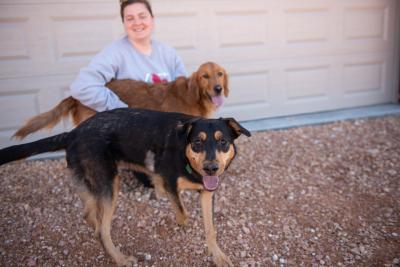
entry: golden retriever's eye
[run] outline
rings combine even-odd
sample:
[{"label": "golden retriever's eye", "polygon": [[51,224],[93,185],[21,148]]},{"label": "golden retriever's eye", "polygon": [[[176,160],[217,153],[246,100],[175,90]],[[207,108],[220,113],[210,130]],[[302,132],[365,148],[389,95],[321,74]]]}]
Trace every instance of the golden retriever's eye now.
[{"label": "golden retriever's eye", "polygon": [[221,71],[216,74],[220,77],[222,77],[224,75],[223,72],[221,72]]},{"label": "golden retriever's eye", "polygon": [[211,77],[206,73],[205,75],[204,73],[202,77],[206,79],[209,79]]}]

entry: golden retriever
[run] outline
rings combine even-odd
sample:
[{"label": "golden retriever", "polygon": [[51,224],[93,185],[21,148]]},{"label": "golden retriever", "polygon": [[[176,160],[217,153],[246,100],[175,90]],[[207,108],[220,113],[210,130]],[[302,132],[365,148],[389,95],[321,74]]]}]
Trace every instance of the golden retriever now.
[{"label": "golden retriever", "polygon": [[[169,112],[176,112],[209,118],[224,101],[224,97],[228,97],[229,92],[228,81],[228,75],[224,68],[213,62],[206,62],[199,67],[197,71],[193,72],[189,78],[183,77],[179,77],[174,81],[167,83],[150,84],[145,82],[127,79],[123,80],[113,80],[105,84],[108,88],[118,95],[120,99],[130,107],[148,109]],[[33,117],[12,136],[18,139],[23,139],[28,135],[44,128],[52,128],[64,118],[71,114],[73,123],[77,125],[95,114],[94,110],[84,105],[72,97],[67,97],[52,109],[48,111]]]}]

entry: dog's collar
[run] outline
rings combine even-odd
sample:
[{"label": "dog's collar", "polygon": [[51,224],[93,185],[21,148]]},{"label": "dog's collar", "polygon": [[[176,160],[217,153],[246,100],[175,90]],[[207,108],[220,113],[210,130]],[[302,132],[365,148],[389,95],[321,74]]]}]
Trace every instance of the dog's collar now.
[{"label": "dog's collar", "polygon": [[193,172],[193,170],[189,163],[187,163],[185,167],[185,170],[190,174],[194,173]]}]

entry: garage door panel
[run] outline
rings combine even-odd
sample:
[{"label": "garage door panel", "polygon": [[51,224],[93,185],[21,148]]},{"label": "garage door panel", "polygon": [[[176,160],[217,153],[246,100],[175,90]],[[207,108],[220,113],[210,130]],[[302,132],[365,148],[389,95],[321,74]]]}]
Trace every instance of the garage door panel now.
[{"label": "garage door panel", "polygon": [[355,7],[347,8],[345,12],[344,31],[344,35],[346,39],[375,39],[382,40],[386,39],[385,33],[388,26],[387,24],[388,8],[383,6],[374,7],[372,6],[361,6],[359,7]]},{"label": "garage door panel", "polygon": [[[246,11],[216,12],[217,22],[218,38],[217,42],[219,48],[230,47],[244,47],[258,45],[263,45],[266,43],[267,35],[267,15],[266,11],[253,10],[255,11]],[[253,26],[257,24],[257,28]]]},{"label": "garage door panel", "polygon": [[29,45],[26,39],[26,33],[28,29],[27,25],[28,19],[27,17],[9,17],[5,18],[1,18],[0,21],[0,61],[9,60],[17,60],[26,59],[30,58],[30,52]]},{"label": "garage door panel", "polygon": [[[10,79],[3,80],[0,84],[0,112],[1,116],[0,127],[0,147],[18,143],[17,141],[9,139],[13,133],[26,122],[29,118],[49,110],[55,106],[60,100],[69,95],[68,87],[71,82],[73,77],[69,75],[65,76],[33,77],[26,78]],[[64,131],[72,128],[67,121],[66,123],[61,123],[54,128],[51,132],[46,130],[37,133],[27,138],[26,141],[34,140],[46,136]]]},{"label": "garage door panel", "polygon": [[197,13],[193,11],[194,12],[168,13],[164,13],[157,15],[157,24],[155,29],[155,33],[158,39],[169,44],[173,44],[175,48],[180,51],[185,50],[190,50],[194,53],[196,49],[202,49],[199,45],[198,29],[198,25],[199,20],[197,16]]},{"label": "garage door panel", "polygon": [[3,48],[0,57],[0,78],[21,77],[29,75],[34,75],[42,71],[45,66],[43,62],[49,63],[49,59],[51,55],[51,50],[49,46],[49,25],[44,24],[45,18],[40,16],[35,8],[31,9],[25,6],[2,5],[0,9],[0,30],[3,38],[1,38],[0,45]]},{"label": "garage door panel", "polygon": [[22,91],[15,90],[7,92],[1,92],[0,97],[0,113],[2,117],[2,123],[0,127],[0,131],[16,129],[25,119],[33,114],[37,114],[39,112],[39,108],[38,97],[39,89],[30,89],[32,90]]},{"label": "garage door panel", "polygon": [[325,8],[315,8],[313,9],[293,9],[285,10],[286,24],[286,42],[290,43],[317,42],[327,42],[329,39],[329,32],[330,34],[329,25],[329,20],[328,20],[330,13],[329,9]]},{"label": "garage door panel", "polygon": [[94,54],[100,51],[103,47],[122,35],[123,30],[118,13],[118,3],[88,3],[76,5],[58,2],[54,4],[43,3],[39,2],[31,5],[10,5],[1,4],[0,13],[0,33],[7,38],[0,39],[0,78],[35,76],[45,73],[49,75],[64,74],[74,72],[89,61]]},{"label": "garage door panel", "polygon": [[259,103],[268,104],[269,98],[269,76],[268,71],[258,71],[260,72],[242,73],[230,73],[230,95],[225,105],[228,107],[234,105],[238,105],[261,104]]},{"label": "garage door panel", "polygon": [[[51,21],[54,32],[53,36],[54,40],[53,40],[57,57],[57,61],[60,60],[66,59],[70,60],[74,58],[78,60],[82,60],[82,57],[87,57],[84,59],[90,59],[114,38],[113,27],[113,21],[115,20],[115,16],[102,16],[85,17],[77,17],[73,16],[69,17],[51,17]],[[89,32],[91,38],[87,38]]]},{"label": "garage door panel", "polygon": [[327,97],[329,92],[330,84],[330,77],[331,77],[329,65],[324,65],[320,66],[309,66],[301,68],[288,69],[285,71],[286,77],[286,101],[302,101],[309,98],[316,98]]},{"label": "garage door panel", "polygon": [[385,75],[385,63],[382,61],[374,61],[370,62],[368,61],[366,62],[360,62],[348,64],[345,64],[343,68],[343,77],[345,92],[345,94],[350,94],[357,93],[355,94],[383,91],[384,85],[383,79]]}]

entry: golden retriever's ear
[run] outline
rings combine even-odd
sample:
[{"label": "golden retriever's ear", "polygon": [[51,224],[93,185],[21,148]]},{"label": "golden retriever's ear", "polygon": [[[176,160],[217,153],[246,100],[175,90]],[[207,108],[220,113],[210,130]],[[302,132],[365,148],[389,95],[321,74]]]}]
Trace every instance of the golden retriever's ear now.
[{"label": "golden retriever's ear", "polygon": [[228,75],[226,71],[224,71],[224,96],[227,97],[228,97],[229,93],[229,80]]},{"label": "golden retriever's ear", "polygon": [[197,74],[195,71],[189,78],[188,81],[188,89],[190,94],[197,100],[200,98],[200,88],[198,83]]}]

